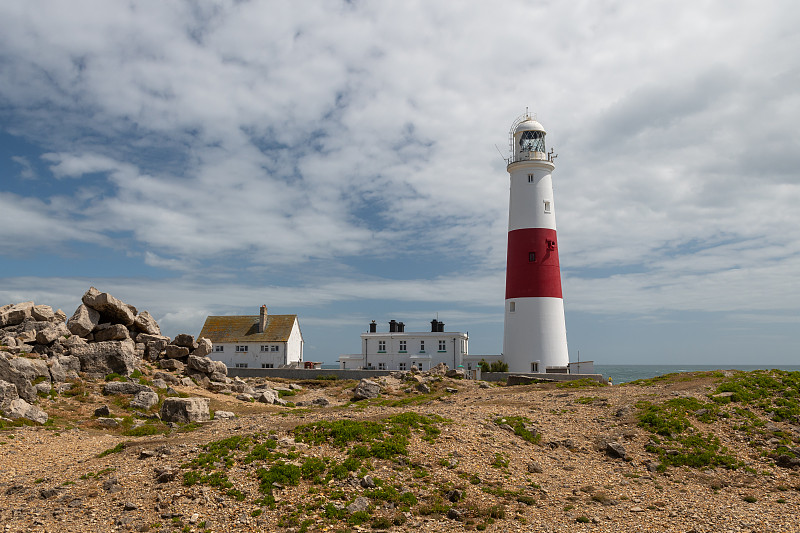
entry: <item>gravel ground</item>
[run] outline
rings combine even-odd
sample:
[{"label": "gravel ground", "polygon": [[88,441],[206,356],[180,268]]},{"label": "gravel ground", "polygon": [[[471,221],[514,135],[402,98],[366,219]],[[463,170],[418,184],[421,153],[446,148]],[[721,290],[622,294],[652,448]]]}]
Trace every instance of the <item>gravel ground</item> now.
[{"label": "gravel ground", "polygon": [[[565,388],[550,384],[504,387],[450,379],[431,381],[432,394],[406,392],[408,384],[385,377],[381,399],[349,403],[349,387],[333,383],[319,388],[307,384],[293,399],[299,403],[323,396],[332,402],[328,407],[288,408],[247,403],[191,387],[179,392],[212,398],[212,409],[234,411],[238,418],[212,421],[192,431],[133,438],[98,426],[90,414],[109,400],[96,393],[80,404],[74,400],[42,400],[40,407],[57,416],[54,427],[16,427],[0,431],[0,528],[9,531],[372,531],[383,527],[395,531],[681,532],[800,532],[800,477],[797,469],[777,468],[728,418],[709,424],[693,421],[699,431],[712,431],[746,468],[701,470],[672,466],[663,472],[651,471],[655,456],[644,449],[652,435],[637,425],[635,404],[642,399],[652,402],[686,396],[707,399],[711,377],[701,376],[689,381],[669,381],[648,386]],[[245,463],[246,450],[235,452],[230,465],[216,464],[215,469],[225,474],[241,497],[208,483],[184,484],[184,474],[205,450],[202,445],[230,437],[255,435],[253,443],[272,441],[288,463],[300,465],[310,456],[343,462],[346,450],[326,444],[308,445],[294,441],[293,427],[321,421],[377,421],[405,412],[444,417],[434,442],[423,441],[421,432],[412,430],[407,455],[397,458],[364,460],[361,469],[344,478],[274,486],[275,506],[255,501],[262,496],[256,472],[267,463]],[[380,498],[367,498],[369,518],[360,524],[348,523],[349,510],[341,520],[324,517],[324,506],[331,503],[339,510],[370,491],[364,475],[414,495],[418,503],[408,508]],[[537,443],[528,442],[495,420],[506,417],[525,417],[540,436]],[[611,456],[605,447],[610,440],[623,447],[626,459]],[[800,427],[779,423],[780,429],[798,436]],[[119,451],[98,457],[123,442]]]}]

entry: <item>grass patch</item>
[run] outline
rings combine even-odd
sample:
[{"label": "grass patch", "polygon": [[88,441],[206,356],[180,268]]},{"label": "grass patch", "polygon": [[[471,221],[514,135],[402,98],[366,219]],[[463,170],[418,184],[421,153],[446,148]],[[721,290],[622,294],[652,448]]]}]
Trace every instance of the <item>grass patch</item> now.
[{"label": "grass patch", "polygon": [[117,445],[102,452],[97,455],[97,458],[102,458],[114,453],[118,453],[124,450],[130,442],[124,441],[117,444]]},{"label": "grass patch", "polygon": [[508,424],[513,429],[515,434],[526,441],[537,445],[541,441],[541,436],[532,425],[531,421],[527,417],[521,416],[507,416],[505,417],[498,417],[494,419],[494,423],[498,425]]}]

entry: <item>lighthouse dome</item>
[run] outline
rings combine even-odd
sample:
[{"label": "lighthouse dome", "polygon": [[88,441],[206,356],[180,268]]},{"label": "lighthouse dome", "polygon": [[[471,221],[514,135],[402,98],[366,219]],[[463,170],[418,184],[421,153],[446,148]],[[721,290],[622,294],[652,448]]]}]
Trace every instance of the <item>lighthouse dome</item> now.
[{"label": "lighthouse dome", "polygon": [[540,131],[546,133],[544,128],[538,121],[528,118],[530,119],[525,120],[519,124],[517,126],[514,133],[516,134],[521,132],[530,131]]}]

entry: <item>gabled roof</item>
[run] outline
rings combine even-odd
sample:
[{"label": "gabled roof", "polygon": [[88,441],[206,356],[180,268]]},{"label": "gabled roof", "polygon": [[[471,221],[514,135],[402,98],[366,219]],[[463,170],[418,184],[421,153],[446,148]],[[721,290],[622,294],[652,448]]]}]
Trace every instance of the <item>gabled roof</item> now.
[{"label": "gabled roof", "polygon": [[267,324],[264,332],[258,333],[259,315],[252,316],[208,316],[199,336],[207,338],[214,343],[265,342],[287,342],[298,315],[268,315]]}]

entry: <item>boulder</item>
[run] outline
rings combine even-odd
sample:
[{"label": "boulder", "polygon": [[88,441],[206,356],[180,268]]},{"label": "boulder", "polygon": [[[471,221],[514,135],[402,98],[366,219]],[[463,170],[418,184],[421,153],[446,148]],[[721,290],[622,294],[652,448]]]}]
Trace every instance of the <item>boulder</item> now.
[{"label": "boulder", "polygon": [[48,366],[46,361],[39,359],[34,359],[22,357],[17,357],[10,361],[11,366],[24,376],[29,381],[34,381],[38,378],[43,378],[49,382],[51,378]]},{"label": "boulder", "polygon": [[55,314],[51,306],[47,305],[34,305],[31,310],[31,317],[36,320],[44,322],[53,322],[55,319]]},{"label": "boulder", "polygon": [[36,335],[36,342],[45,345],[50,345],[61,337],[69,336],[70,332],[64,323],[48,323],[47,326],[39,330]]},{"label": "boulder", "polygon": [[[52,382],[62,382],[68,379],[74,379],[78,378],[78,374],[81,370],[80,361],[77,357],[73,356],[62,355],[51,359],[50,370]],[[63,370],[64,376],[60,375]]]},{"label": "boulder", "polygon": [[183,373],[194,382],[192,384],[196,384],[204,388],[206,388],[210,385],[211,381],[207,375],[203,372],[198,371],[190,368],[186,368]]},{"label": "boulder", "polygon": [[80,337],[85,337],[89,335],[99,323],[100,317],[100,312],[88,307],[84,304],[78,305],[78,307],[72,317],[67,322],[67,327],[71,333]]},{"label": "boulder", "polygon": [[[169,337],[163,337],[161,338],[153,338],[145,341],[145,346],[144,359],[151,361],[155,361],[159,360],[166,347],[169,343]],[[140,334],[138,338],[142,338],[143,334]],[[143,342],[141,339],[139,342]]]},{"label": "boulder", "polygon": [[276,391],[269,389],[265,390],[259,390],[256,397],[256,400],[261,403],[270,404],[274,404],[279,399],[279,395]]},{"label": "boulder", "polygon": [[117,373],[121,375],[128,376],[134,371],[139,360],[136,355],[135,344],[131,339],[124,341],[112,341],[89,343],[84,346],[74,346],[70,352],[80,360],[81,371],[88,373],[104,376],[110,373]]},{"label": "boulder", "polygon": [[122,394],[137,394],[140,392],[147,391],[152,392],[152,389],[146,385],[138,384],[140,383],[117,381],[110,381],[103,386],[103,394],[109,395]]},{"label": "boulder", "polygon": [[363,496],[359,496],[350,504],[346,507],[347,511],[351,514],[368,510],[370,505],[370,500]]},{"label": "boulder", "polygon": [[184,363],[176,359],[162,359],[158,361],[158,366],[162,369],[172,371],[182,372],[185,367]]},{"label": "boulder", "polygon": [[54,319],[55,321],[65,323],[67,319],[67,317],[63,310],[59,309],[54,312]]},{"label": "boulder", "polygon": [[28,379],[12,365],[11,361],[17,358],[12,356],[8,356],[0,351],[0,380],[11,383],[16,387],[19,397],[29,402],[33,403],[37,401],[37,397],[36,392]]},{"label": "boulder", "polygon": [[20,398],[10,401],[9,407],[5,411],[6,416],[12,419],[24,418],[36,422],[43,425],[49,418],[46,412]]},{"label": "boulder", "polygon": [[138,392],[130,403],[130,407],[145,410],[147,410],[158,403],[159,399],[159,395],[151,390]]},{"label": "boulder", "polygon": [[199,357],[195,355],[189,355],[187,363],[188,367],[190,368],[206,374],[213,374],[216,370],[216,366],[212,360],[207,357]]},{"label": "boulder", "polygon": [[165,357],[175,359],[181,359],[186,357],[190,354],[190,349],[186,347],[170,344],[165,347]]},{"label": "boulder", "polygon": [[226,374],[220,373],[215,371],[211,374],[209,374],[209,379],[212,381],[216,382],[227,383],[227,378]]},{"label": "boulder", "polygon": [[210,400],[206,398],[190,397],[192,398],[166,398],[163,403],[160,412],[161,419],[165,422],[171,422],[184,424],[192,422],[202,422],[210,420],[210,415],[209,406]]},{"label": "boulder", "polygon": [[122,341],[130,338],[129,332],[126,326],[119,324],[110,324],[105,327],[99,326],[98,327],[94,334],[94,342],[117,341]]},{"label": "boulder", "polygon": [[196,349],[198,346],[194,339],[193,335],[183,334],[179,334],[173,339],[172,344],[178,346],[184,347],[192,350]]},{"label": "boulder", "polygon": [[0,380],[0,411],[6,412],[4,411],[8,409],[12,401],[18,399],[19,397],[16,386],[12,383],[6,381]]},{"label": "boulder", "polygon": [[150,315],[148,311],[143,311],[136,316],[133,326],[135,330],[141,332],[153,335],[161,335],[161,331],[159,326],[155,319]]},{"label": "boulder", "polygon": [[192,354],[200,357],[207,356],[212,352],[213,346],[212,342],[206,338],[201,338],[197,340],[197,347]]},{"label": "boulder", "polygon": [[235,413],[227,411],[215,411],[214,416],[215,420],[231,419],[236,418],[236,417]]},{"label": "boulder", "polygon": [[0,309],[0,327],[14,326],[22,323],[26,318],[30,318],[35,303],[31,301],[5,306]]},{"label": "boulder", "polygon": [[133,325],[137,313],[135,307],[129,305],[114,297],[108,293],[98,291],[96,288],[92,287],[82,296],[82,302],[88,307],[97,311],[111,322],[121,324],[128,326]]},{"label": "boulder", "polygon": [[375,398],[380,394],[381,388],[379,384],[373,381],[363,378],[353,390],[354,396],[354,400],[368,399]]},{"label": "boulder", "polygon": [[[214,361],[215,367],[215,373],[218,373],[224,375],[222,376],[227,376],[228,372],[228,371],[227,367],[225,363],[221,361]],[[225,380],[221,380],[219,381],[223,381]]]},{"label": "boulder", "polygon": [[627,453],[623,445],[617,442],[610,441],[605,443],[605,451],[610,457],[619,458],[625,460],[627,459]]}]

